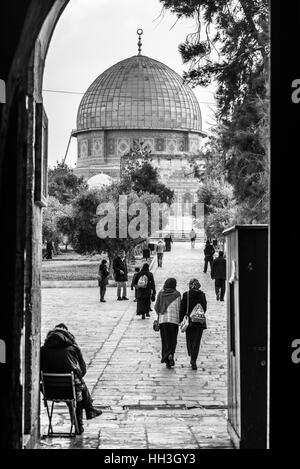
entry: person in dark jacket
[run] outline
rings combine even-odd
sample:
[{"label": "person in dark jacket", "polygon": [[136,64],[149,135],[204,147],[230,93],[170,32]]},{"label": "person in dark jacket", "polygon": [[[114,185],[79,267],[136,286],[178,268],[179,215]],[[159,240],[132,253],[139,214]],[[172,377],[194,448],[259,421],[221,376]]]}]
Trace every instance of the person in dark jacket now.
[{"label": "person in dark jacket", "polygon": [[210,264],[210,268],[212,268],[213,257],[215,252],[215,250],[211,244],[209,240],[207,240],[206,243],[204,250],[204,259],[205,263],[204,264],[204,268],[203,272],[206,273],[207,271],[208,263]]},{"label": "person in dark jacket", "polygon": [[167,253],[168,252],[172,251],[171,250],[171,245],[173,242],[173,241],[172,237],[170,233],[168,233],[164,238],[165,245]]},{"label": "person in dark jacket", "polygon": [[[149,264],[145,263],[142,267],[141,271],[136,275],[134,282],[134,286],[136,286],[137,309],[136,313],[139,317],[141,315],[143,320],[146,317],[150,317],[150,313],[151,301],[155,301],[156,290],[155,287],[155,283],[153,275],[149,270]],[[139,286],[139,280],[143,285],[144,286]]]},{"label": "person in dark jacket", "polygon": [[100,288],[100,302],[107,302],[104,298],[106,291],[107,283],[108,285],[109,272],[107,268],[107,260],[103,259],[99,267],[98,278],[98,284]]},{"label": "person in dark jacket", "polygon": [[211,278],[215,280],[215,285],[216,299],[224,302],[226,275],[226,258],[225,260],[223,251],[219,251],[219,255],[213,262],[211,272]]},{"label": "person in dark jacket", "polygon": [[[126,297],[127,290],[127,286],[126,282],[128,281],[128,272],[126,260],[125,253],[124,251],[120,251],[118,256],[114,259],[113,263],[113,267],[115,279],[117,283],[117,299],[120,300],[128,300],[127,295]],[[121,290],[123,290],[123,294],[121,297]]]},{"label": "person in dark jacket", "polygon": [[82,419],[83,409],[85,409],[87,419],[92,419],[102,414],[102,411],[93,406],[93,401],[86,385],[83,379],[86,373],[86,365],[80,349],[76,342],[75,337],[69,331],[66,325],[62,323],[57,325],[54,329],[48,332],[44,344],[41,348],[40,357],[40,363],[41,370],[45,373],[67,373],[74,372],[76,392],[77,404],[76,412],[79,428],[79,432],[83,434],[83,423]]},{"label": "person in dark jacket", "polygon": [[[182,321],[185,315],[190,316],[193,309],[197,304],[201,304],[202,307],[205,313],[207,309],[207,303],[205,293],[200,289],[201,285],[197,279],[192,279],[189,283],[189,291],[183,293],[180,310],[180,321]],[[197,366],[196,362],[198,357],[202,335],[204,329],[202,325],[198,323],[192,323],[190,320],[188,327],[186,331],[186,342],[188,354],[190,357],[190,363],[193,370],[197,370]]]},{"label": "person in dark jacket", "polygon": [[135,290],[135,295],[134,302],[138,301],[137,300],[136,294],[137,290],[137,285],[135,284],[135,280],[137,276],[140,271],[140,268],[139,267],[135,267],[135,272],[132,279],[131,286],[131,290]]}]

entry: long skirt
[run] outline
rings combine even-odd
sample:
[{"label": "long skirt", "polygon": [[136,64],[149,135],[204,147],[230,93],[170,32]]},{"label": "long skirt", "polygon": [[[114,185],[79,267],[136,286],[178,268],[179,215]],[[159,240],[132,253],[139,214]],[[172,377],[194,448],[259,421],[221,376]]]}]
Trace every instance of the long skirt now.
[{"label": "long skirt", "polygon": [[177,343],[178,328],[178,324],[168,323],[161,323],[160,326],[160,331],[162,347],[161,363],[170,363],[168,358],[170,354],[173,356],[175,352]]},{"label": "long skirt", "polygon": [[191,361],[196,361],[199,353],[200,345],[203,332],[204,328],[197,326],[189,326],[186,331],[186,342],[188,354],[191,358]]},{"label": "long skirt", "polygon": [[141,298],[138,298],[137,301],[137,310],[136,314],[139,315],[145,315],[149,313],[151,304],[150,297],[145,297]]}]

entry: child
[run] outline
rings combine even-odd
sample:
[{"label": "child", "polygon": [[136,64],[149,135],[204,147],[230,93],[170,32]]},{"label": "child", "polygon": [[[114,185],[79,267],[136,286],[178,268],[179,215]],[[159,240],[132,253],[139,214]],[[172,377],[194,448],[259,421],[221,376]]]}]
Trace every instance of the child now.
[{"label": "child", "polygon": [[140,269],[141,268],[137,267],[135,269],[135,274],[133,276],[131,286],[131,290],[135,289],[135,297],[133,301],[136,302],[137,300],[136,295],[137,285],[134,285],[135,280],[137,275],[140,271]]}]

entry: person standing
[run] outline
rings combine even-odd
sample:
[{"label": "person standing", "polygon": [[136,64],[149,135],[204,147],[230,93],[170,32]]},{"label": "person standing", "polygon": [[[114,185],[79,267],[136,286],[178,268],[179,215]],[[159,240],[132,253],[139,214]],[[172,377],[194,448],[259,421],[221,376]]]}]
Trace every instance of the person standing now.
[{"label": "person standing", "polygon": [[155,289],[155,283],[153,275],[149,270],[149,264],[145,263],[142,267],[141,271],[137,274],[134,281],[134,285],[136,288],[137,310],[136,314],[139,316],[141,315],[143,320],[146,317],[150,317],[150,311],[151,301],[155,301],[156,290]]},{"label": "person standing", "polygon": [[192,229],[190,233],[191,248],[195,248],[195,244],[196,238],[197,237],[196,233],[192,227]]},{"label": "person standing", "polygon": [[109,272],[107,268],[107,260],[103,259],[99,267],[98,276],[98,284],[100,288],[100,302],[107,302],[104,298],[106,291],[107,283],[108,285]]},{"label": "person standing", "polygon": [[133,301],[136,302],[137,300],[136,293],[137,287],[135,283],[135,280],[137,276],[140,271],[140,268],[139,267],[135,267],[135,272],[132,279],[131,286],[131,290],[135,290],[135,297]]},{"label": "person standing", "polygon": [[207,272],[208,262],[210,265],[210,269],[212,269],[213,258],[215,251],[215,250],[208,239],[206,242],[206,244],[204,250],[204,268],[203,272],[205,273]]},{"label": "person standing", "polygon": [[215,239],[213,239],[212,244],[216,252],[218,248],[218,241],[215,237]]},{"label": "person standing", "polygon": [[170,368],[175,365],[174,355],[176,350],[178,331],[178,327],[180,320],[180,312],[181,294],[176,290],[177,282],[175,278],[168,278],[165,282],[162,290],[158,293],[157,300],[155,304],[155,309],[160,328],[161,344],[162,347],[161,352],[161,363],[166,363],[167,368]]},{"label": "person standing", "polygon": [[164,240],[167,253],[168,252],[172,251],[171,250],[171,245],[173,242],[173,241],[172,237],[170,233],[169,233],[165,236]]},{"label": "person standing", "polygon": [[53,243],[51,241],[47,241],[46,244],[46,254],[42,257],[48,259],[52,259],[52,254],[54,249],[53,247]]},{"label": "person standing", "polygon": [[[128,300],[127,295],[126,297],[127,292],[127,288],[128,272],[126,260],[125,253],[124,251],[120,251],[118,255],[114,260],[113,263],[113,267],[115,279],[117,283],[117,300],[121,301],[122,300]],[[121,290],[123,294],[121,295]]]},{"label": "person standing", "polygon": [[226,276],[226,258],[225,260],[223,251],[219,251],[219,255],[218,256],[213,262],[211,272],[211,278],[215,280],[215,285],[216,299],[222,301],[224,301]]},{"label": "person standing", "polygon": [[[196,305],[199,304],[202,306],[204,313],[207,309],[207,304],[206,297],[204,292],[200,290],[201,286],[197,279],[192,279],[189,283],[189,291],[183,293],[181,304],[180,313],[180,321],[182,321],[185,316],[189,316]],[[188,327],[186,330],[186,342],[188,354],[190,358],[190,363],[193,370],[197,370],[197,366],[196,362],[198,357],[202,335],[204,330],[203,326],[199,323],[193,323],[190,319]]]},{"label": "person standing", "polygon": [[156,248],[157,256],[157,261],[158,267],[162,267],[163,254],[165,249],[165,243],[160,239],[157,244]]}]

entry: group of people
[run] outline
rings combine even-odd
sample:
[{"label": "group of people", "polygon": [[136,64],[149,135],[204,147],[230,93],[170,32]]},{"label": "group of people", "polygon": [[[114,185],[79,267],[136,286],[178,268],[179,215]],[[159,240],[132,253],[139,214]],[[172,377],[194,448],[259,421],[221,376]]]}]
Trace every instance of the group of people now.
[{"label": "group of people", "polygon": [[207,274],[208,263],[210,266],[211,273],[211,277],[215,282],[215,289],[216,297],[217,301],[224,301],[225,290],[226,286],[226,260],[224,256],[224,252],[220,250],[218,253],[218,257],[214,258],[215,252],[216,252],[215,247],[217,247],[217,239],[213,246],[210,241],[211,240],[207,240],[204,250],[204,268],[203,272]]},{"label": "group of people", "polygon": [[[198,280],[194,278],[189,283],[189,290],[183,293],[182,298],[180,293],[177,289],[177,282],[175,278],[168,278],[165,282],[163,288],[158,294],[155,306],[161,339],[161,363],[165,363],[168,369],[175,365],[175,358],[174,358],[177,342],[177,338],[180,324],[186,315],[189,319],[192,312],[196,305],[200,304],[205,314],[207,306],[205,293],[201,290],[201,286]],[[204,328],[203,323],[189,321],[185,332],[186,338],[187,353],[190,358],[190,364],[193,370],[197,370],[197,359],[199,352],[201,340]]]}]

